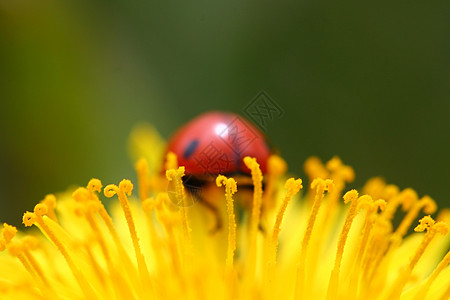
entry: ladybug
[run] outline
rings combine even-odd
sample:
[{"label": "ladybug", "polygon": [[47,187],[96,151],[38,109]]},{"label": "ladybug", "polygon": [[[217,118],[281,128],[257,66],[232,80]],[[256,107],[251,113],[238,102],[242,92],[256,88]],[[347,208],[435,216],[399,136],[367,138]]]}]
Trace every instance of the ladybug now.
[{"label": "ladybug", "polygon": [[221,229],[221,219],[217,206],[203,194],[205,186],[215,184],[215,179],[219,174],[237,179],[239,190],[253,188],[251,177],[251,172],[242,161],[245,156],[255,157],[260,166],[263,176],[267,171],[268,160],[273,151],[265,136],[258,128],[241,116],[230,112],[212,111],[199,115],[177,131],[169,141],[166,153],[171,152],[176,153],[178,160],[178,165],[185,167],[185,175],[182,180],[186,190],[215,215],[217,222],[215,230]]}]

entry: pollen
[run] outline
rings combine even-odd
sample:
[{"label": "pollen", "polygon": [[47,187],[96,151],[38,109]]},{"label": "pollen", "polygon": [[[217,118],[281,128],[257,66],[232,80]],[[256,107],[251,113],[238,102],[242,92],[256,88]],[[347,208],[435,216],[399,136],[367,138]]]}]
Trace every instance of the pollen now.
[{"label": "pollen", "polygon": [[[247,181],[231,174],[209,174],[199,191],[202,197],[191,203],[187,200],[197,197],[186,188],[182,178],[190,174],[184,166],[179,166],[175,154],[162,155],[163,150],[157,149],[158,159],[144,155],[136,163],[137,183],[125,179],[116,184],[103,185],[99,179],[93,178],[86,185],[61,193],[49,194],[23,215],[21,229],[4,223],[0,233],[0,298],[5,299],[292,299],[398,299],[405,300],[448,299],[450,295],[449,209],[439,210],[432,197],[419,194],[411,188],[401,189],[379,177],[372,178],[360,189],[350,189],[347,185],[356,177],[353,169],[336,156],[324,164],[317,158],[307,159],[304,168],[307,177],[304,181],[287,173],[287,163],[280,157],[273,154],[267,162],[267,171],[262,173],[259,161],[252,157],[245,157],[243,163],[247,168]],[[211,209],[215,209],[226,225],[214,233],[210,233]]]}]

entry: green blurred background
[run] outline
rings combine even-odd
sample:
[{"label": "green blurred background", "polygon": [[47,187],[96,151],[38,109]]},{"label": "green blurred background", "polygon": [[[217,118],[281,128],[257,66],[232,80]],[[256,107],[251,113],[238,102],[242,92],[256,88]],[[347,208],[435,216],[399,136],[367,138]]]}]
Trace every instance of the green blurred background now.
[{"label": "green blurred background", "polygon": [[287,160],[291,171],[303,176],[301,163],[312,154],[326,160],[337,154],[356,171],[356,188],[371,176],[380,175],[403,188],[411,185],[420,195],[429,194],[443,206],[449,206],[450,134],[450,41],[450,3],[446,1],[384,1],[368,2],[352,0],[341,2],[309,0],[287,2],[261,1],[195,1],[191,2],[159,1],[122,1],[0,0],[0,220],[19,225],[23,211],[30,209],[48,193],[64,190],[71,185],[85,185],[91,177],[101,178],[104,183],[116,183],[124,177],[136,178],[125,145],[132,126],[141,121],[152,122],[166,138],[178,127],[201,112],[214,109],[240,112],[263,89],[284,111],[284,116],[269,121],[266,132]]}]

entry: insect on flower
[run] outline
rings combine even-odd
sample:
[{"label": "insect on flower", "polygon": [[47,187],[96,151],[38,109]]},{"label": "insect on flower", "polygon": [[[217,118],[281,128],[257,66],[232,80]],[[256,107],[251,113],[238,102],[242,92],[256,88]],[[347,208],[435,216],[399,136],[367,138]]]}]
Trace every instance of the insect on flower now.
[{"label": "insect on flower", "polygon": [[[133,194],[134,184],[128,179],[104,187],[100,179],[92,178],[86,186],[47,196],[30,211],[24,212],[23,225],[36,227],[40,230],[25,231],[4,223],[0,231],[0,299],[211,299],[353,299],[446,300],[450,298],[449,210],[442,209],[435,218],[430,217],[437,211],[436,203],[427,194],[421,197],[411,188],[402,189],[379,178],[372,179],[359,191],[345,187],[355,176],[353,169],[335,156],[325,164],[317,157],[308,158],[304,166],[307,182],[303,194],[303,179],[285,178],[286,163],[272,152],[260,135],[248,145],[238,143],[234,144],[241,152],[236,153],[221,140],[207,137],[207,121],[189,136],[191,122],[182,129],[169,148],[179,155],[180,167],[174,152],[167,153],[165,179],[161,175],[162,156],[167,148],[155,131],[138,128],[131,135],[132,144],[140,157],[136,163],[138,192]],[[188,207],[183,178],[188,176],[205,180],[199,195],[214,204],[228,227],[213,235],[208,232],[212,217],[202,205]],[[230,156],[228,169],[214,169],[201,151],[212,141],[215,147]],[[241,221],[234,208],[240,205],[243,182],[238,177],[246,178],[250,183],[251,213],[246,211]],[[226,118],[220,127],[228,129],[227,136],[236,129]],[[226,113],[207,113],[203,118],[225,118]],[[235,174],[237,178],[218,175],[213,185],[213,170],[225,174]],[[246,156],[252,144],[260,146],[253,153],[256,157]],[[170,199],[168,184],[175,185],[175,199]],[[189,137],[196,138],[198,145],[189,147]],[[392,221],[397,214],[403,217],[398,226]],[[208,162],[209,169],[203,170],[199,162]],[[261,222],[266,230],[257,230]],[[235,121],[246,124],[241,117]],[[407,234],[411,227],[416,233]],[[172,145],[180,143],[180,150]],[[174,200],[183,205],[174,206]]]},{"label": "insect on flower", "polygon": [[[268,163],[273,150],[264,134],[248,121],[235,113],[214,111],[205,113],[193,119],[175,133],[168,144],[167,153],[175,153],[179,166],[185,166],[186,174],[183,178],[184,187],[192,196],[211,211],[216,216],[216,225],[214,231],[221,228],[222,222],[217,206],[208,196],[208,188],[215,185],[216,178],[219,174],[235,178],[241,191],[253,190],[254,186],[251,177],[251,171],[244,161],[244,157],[249,156],[255,158],[260,168],[262,175],[266,175],[268,171]],[[244,196],[241,202],[245,208],[252,204],[249,198]]]}]

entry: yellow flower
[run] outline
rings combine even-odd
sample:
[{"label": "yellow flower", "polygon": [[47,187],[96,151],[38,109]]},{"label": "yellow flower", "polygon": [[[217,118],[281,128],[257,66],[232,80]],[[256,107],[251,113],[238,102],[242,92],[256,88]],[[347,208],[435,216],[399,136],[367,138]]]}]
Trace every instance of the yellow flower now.
[{"label": "yellow flower", "polygon": [[[247,156],[243,161],[251,171],[254,189],[249,210],[243,213],[235,209],[239,197],[239,181],[219,175],[215,186],[209,187],[208,196],[217,204],[226,224],[220,231],[210,233],[215,221],[213,215],[201,205],[192,205],[182,183],[185,170],[183,166],[178,167],[175,155],[167,156],[165,177],[157,171],[164,164],[153,157],[161,152],[163,144],[154,131],[142,129],[133,133],[131,143],[136,155],[146,157],[139,160],[136,165],[138,176],[138,197],[133,196],[133,185],[129,179],[104,187],[99,179],[93,179],[84,187],[55,196],[49,195],[23,216],[25,226],[36,226],[40,231],[17,232],[15,227],[4,224],[0,237],[0,299],[413,299],[450,299],[450,259],[448,230],[449,212],[443,209],[434,221],[429,215],[438,211],[434,202],[428,195],[421,198],[411,189],[400,190],[378,178],[371,179],[360,192],[345,189],[345,185],[353,180],[353,170],[336,157],[324,165],[316,158],[309,158],[304,165],[310,183],[303,193],[302,179],[286,178],[284,161],[278,155],[270,158],[263,192],[263,177],[256,160]],[[403,216],[398,226],[393,223],[394,216]],[[145,147],[136,147],[135,143],[147,143]],[[424,213],[417,226],[412,224]],[[412,225],[416,233],[407,234]],[[113,200],[106,210],[104,203]]]}]

